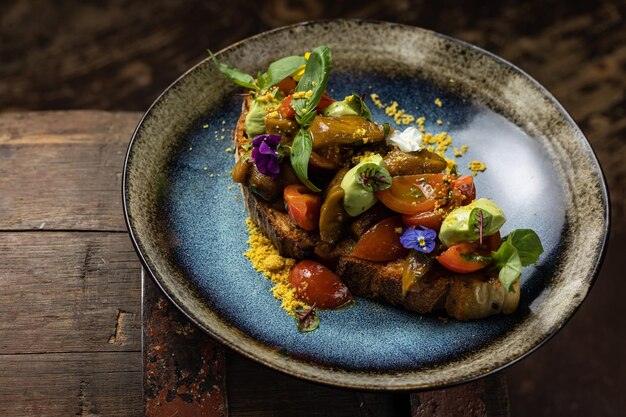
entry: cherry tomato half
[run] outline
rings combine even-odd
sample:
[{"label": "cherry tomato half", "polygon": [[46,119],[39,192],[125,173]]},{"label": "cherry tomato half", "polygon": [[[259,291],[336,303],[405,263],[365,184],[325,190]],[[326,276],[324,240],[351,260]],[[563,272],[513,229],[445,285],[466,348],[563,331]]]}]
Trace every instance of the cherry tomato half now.
[{"label": "cherry tomato half", "polygon": [[407,254],[409,250],[403,247],[400,241],[401,232],[404,226],[399,216],[394,216],[381,221],[365,232],[359,239],[352,252],[352,256],[367,260],[376,261],[387,261],[394,260]]},{"label": "cherry tomato half", "polygon": [[317,262],[309,260],[302,260],[292,268],[289,278],[291,285],[295,288],[298,299],[322,309],[334,309],[343,306],[352,301],[352,296],[349,290],[334,272]]},{"label": "cherry tomato half", "polygon": [[318,111],[325,109],[327,107],[335,101],[336,100],[334,100],[328,96],[326,92],[324,92],[320,100],[315,108]]},{"label": "cherry tomato half", "polygon": [[321,199],[319,195],[315,194],[311,194],[311,192],[306,186],[298,184],[299,185],[288,185],[283,192],[283,196],[287,209],[288,213],[298,226],[306,230],[311,231],[317,228],[319,223],[320,210],[321,206]]},{"label": "cherry tomato half", "polygon": [[476,191],[474,183],[474,178],[470,175],[463,175],[455,179],[452,183],[453,188],[451,196],[452,204],[456,207],[466,205],[473,201],[476,197]]},{"label": "cherry tomato half", "polygon": [[412,215],[435,210],[438,200],[441,206],[447,202],[448,194],[451,189],[451,176],[447,174],[419,174],[417,175],[410,175],[393,177],[391,187],[384,190],[375,192],[377,198],[386,206],[392,210],[404,214]]},{"label": "cherry tomato half", "polygon": [[285,94],[288,95],[293,93],[295,89],[297,84],[295,80],[291,77],[287,77],[275,85]]},{"label": "cherry tomato half", "polygon": [[292,96],[291,94],[286,97],[285,98],[279,107],[279,111],[283,118],[290,119],[294,119],[295,117],[295,111],[291,106],[292,100]]},{"label": "cherry tomato half", "polygon": [[463,242],[450,247],[436,258],[444,267],[454,272],[461,273],[468,273],[477,271],[486,267],[490,262],[483,262],[469,258],[468,255],[479,254],[480,248],[477,242]]}]

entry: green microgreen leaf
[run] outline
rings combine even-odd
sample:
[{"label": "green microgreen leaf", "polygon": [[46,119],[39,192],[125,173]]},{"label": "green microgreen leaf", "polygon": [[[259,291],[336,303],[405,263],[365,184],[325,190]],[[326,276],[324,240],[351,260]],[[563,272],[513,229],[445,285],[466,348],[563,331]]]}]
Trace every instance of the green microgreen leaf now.
[{"label": "green microgreen leaf", "polygon": [[298,330],[301,332],[310,332],[318,328],[320,321],[318,316],[317,311],[314,307],[306,308],[299,307],[295,310]]},{"label": "green microgreen leaf", "polygon": [[310,156],[312,152],[312,138],[309,132],[305,128],[301,128],[296,135],[291,146],[291,156],[290,160],[293,168],[301,182],[314,192],[322,191],[312,183],[308,178],[308,165]]},{"label": "green microgreen leaf", "polygon": [[367,190],[372,192],[386,189],[391,187],[392,179],[388,171],[383,167],[375,163],[365,163],[358,168],[356,172],[356,182],[362,185]]},{"label": "green microgreen leaf", "polygon": [[209,55],[220,71],[228,78],[235,83],[243,87],[255,90],[258,90],[259,88],[255,83],[255,81],[253,77],[245,72],[235,68],[227,65],[218,61],[214,54],[209,50],[208,51]]},{"label": "green microgreen leaf", "polygon": [[[346,103],[361,117],[369,121],[373,121],[372,117],[371,112],[360,96],[354,93],[345,99]],[[385,136],[387,133],[385,131]]]}]

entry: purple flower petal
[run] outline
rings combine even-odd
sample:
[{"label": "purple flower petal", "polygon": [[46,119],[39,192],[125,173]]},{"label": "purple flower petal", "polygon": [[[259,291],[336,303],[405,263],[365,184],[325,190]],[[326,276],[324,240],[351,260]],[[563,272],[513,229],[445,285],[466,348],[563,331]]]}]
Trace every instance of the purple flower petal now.
[{"label": "purple flower petal", "polygon": [[277,149],[281,140],[281,135],[264,134],[262,135],[255,136],[252,143],[253,147],[251,155],[254,162],[258,169],[262,174],[267,175],[275,179],[277,178],[280,171],[279,156]]},{"label": "purple flower petal", "polygon": [[418,228],[411,227],[405,230],[401,236],[400,239],[401,244],[406,248],[410,249],[414,249],[424,253],[429,253],[433,251],[435,247],[435,240],[437,233],[433,230],[419,226]]}]

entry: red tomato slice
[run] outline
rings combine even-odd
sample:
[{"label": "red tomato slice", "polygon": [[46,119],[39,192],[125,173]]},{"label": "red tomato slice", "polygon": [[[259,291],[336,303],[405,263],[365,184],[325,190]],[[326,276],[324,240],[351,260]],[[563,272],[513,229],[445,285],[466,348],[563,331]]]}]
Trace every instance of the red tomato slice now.
[{"label": "red tomato slice", "polygon": [[400,241],[401,231],[404,226],[399,215],[386,219],[376,224],[362,235],[353,250],[351,255],[362,259],[374,261],[387,261],[394,260],[407,254],[409,250],[403,247]]},{"label": "red tomato slice", "polygon": [[295,89],[297,84],[295,80],[291,77],[287,77],[275,85],[285,94],[288,95],[293,93]]},{"label": "red tomato slice", "polygon": [[447,174],[419,174],[393,177],[391,187],[384,190],[375,192],[377,198],[386,206],[392,210],[402,214],[413,215],[434,210],[437,206],[437,201],[441,207],[447,203],[451,186],[451,181],[454,177]]},{"label": "red tomato slice", "polygon": [[442,266],[454,272],[461,273],[468,273],[477,271],[486,267],[490,262],[481,262],[464,258],[463,255],[474,254],[479,254],[479,247],[477,243],[464,242],[457,244],[450,247],[439,256],[436,258]]},{"label": "red tomato slice", "polygon": [[291,106],[292,100],[292,96],[291,94],[286,97],[285,98],[279,107],[279,111],[283,118],[290,119],[294,119],[295,117],[295,111]]},{"label": "red tomato slice", "polygon": [[295,288],[298,299],[322,309],[334,309],[343,306],[352,301],[352,296],[349,290],[337,275],[323,265],[317,262],[309,260],[302,260],[292,268],[289,278],[291,285]]},{"label": "red tomato slice", "polygon": [[331,98],[324,92],[318,104],[315,108],[318,111],[325,109],[327,107],[335,101]]},{"label": "red tomato slice", "polygon": [[310,190],[305,185],[290,185],[284,188],[283,197],[289,214],[299,227],[309,231],[315,230],[318,226],[321,206],[321,199],[319,195],[315,194],[310,194]]},{"label": "red tomato slice", "polygon": [[453,188],[451,196],[451,201],[454,206],[461,206],[466,205],[475,200],[476,196],[476,191],[474,183],[474,178],[470,175],[464,175],[459,177],[452,182]]},{"label": "red tomato slice", "polygon": [[420,213],[413,215],[403,215],[402,218],[403,223],[407,226],[420,226],[428,228],[434,230],[438,231],[440,229],[443,219],[442,213],[432,211]]}]

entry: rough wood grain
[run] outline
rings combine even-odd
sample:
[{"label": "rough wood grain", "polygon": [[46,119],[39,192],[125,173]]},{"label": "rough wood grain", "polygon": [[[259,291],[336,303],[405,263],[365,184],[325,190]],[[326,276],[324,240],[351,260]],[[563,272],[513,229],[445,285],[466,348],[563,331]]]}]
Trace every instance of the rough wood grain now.
[{"label": "rough wood grain", "polygon": [[0,415],[15,417],[79,416],[90,417],[129,417],[141,416],[141,354],[137,352],[101,352],[97,353],[67,353],[15,355],[0,355]]},{"label": "rough wood grain", "polygon": [[192,324],[162,293],[150,277],[142,272],[142,291],[143,377],[144,407],[146,417],[168,417],[174,415],[181,417],[228,417],[227,393],[225,381],[226,368],[224,347]]},{"label": "rough wood grain", "polygon": [[42,232],[10,233],[0,233],[0,337],[0,355],[14,354],[68,352],[140,351],[140,266],[127,234],[111,233],[86,233]]},{"label": "rough wood grain", "polygon": [[0,114],[0,209],[0,230],[92,230],[125,231],[121,199],[121,175],[125,152],[132,132],[139,119],[140,114],[77,111],[73,112],[48,112],[23,114],[11,113]]}]

